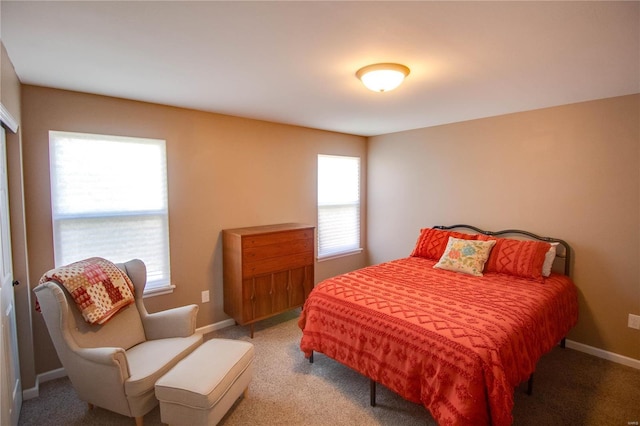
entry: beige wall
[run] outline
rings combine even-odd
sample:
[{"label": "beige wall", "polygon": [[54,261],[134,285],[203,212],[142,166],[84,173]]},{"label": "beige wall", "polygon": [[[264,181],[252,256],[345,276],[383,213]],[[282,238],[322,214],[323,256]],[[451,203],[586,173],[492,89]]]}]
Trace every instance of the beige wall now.
[{"label": "beige wall", "polygon": [[441,224],[469,223],[488,230],[517,228],[564,239],[575,249],[573,277],[580,291],[580,321],[568,337],[572,340],[640,360],[640,331],[627,328],[628,313],[640,314],[640,95],[633,95],[378,136],[370,138],[368,146],[368,234],[370,262],[375,263],[408,255],[413,248],[420,228]]},{"label": "beige wall", "polygon": [[11,61],[5,48],[3,43],[0,42],[0,97],[2,104],[16,121],[20,123],[20,83]]},{"label": "beige wall", "polygon": [[[361,156],[366,171],[366,138],[360,137],[119,99],[25,85],[22,92],[25,183],[25,198],[32,288],[43,273],[54,266],[51,218],[48,143],[48,130],[55,130],[165,139],[167,143],[171,264],[172,281],[177,287],[173,294],[149,298],[144,301],[151,311],[192,303],[200,305],[197,326],[202,327],[228,318],[223,312],[221,243],[220,232],[226,228],[288,222],[316,223],[316,166],[318,153]],[[39,314],[34,314],[34,338],[37,373],[59,367],[59,363]],[[363,266],[366,255],[360,254],[348,258],[316,264],[316,280]],[[204,290],[210,290],[211,303],[199,303]]]}]

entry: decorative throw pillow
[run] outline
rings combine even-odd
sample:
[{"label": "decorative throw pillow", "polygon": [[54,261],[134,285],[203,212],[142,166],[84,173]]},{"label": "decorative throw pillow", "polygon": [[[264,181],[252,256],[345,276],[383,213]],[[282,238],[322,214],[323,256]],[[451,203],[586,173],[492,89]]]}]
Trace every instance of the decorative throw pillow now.
[{"label": "decorative throw pillow", "polygon": [[542,281],[543,266],[546,254],[550,249],[550,244],[545,242],[518,240],[506,238],[498,238],[482,236],[478,239],[491,240],[497,241],[486,264],[485,272],[493,272],[505,274]]},{"label": "decorative throw pillow", "polygon": [[558,243],[550,243],[550,247],[551,246],[545,255],[545,259],[542,268],[542,276],[549,277],[551,273],[552,266],[556,256],[557,249]]},{"label": "decorative throw pillow", "polygon": [[477,236],[453,231],[444,230],[429,228],[423,228],[421,231],[415,247],[411,255],[413,257],[419,257],[434,260],[438,260],[442,257],[450,237],[467,240],[475,240]]},{"label": "decorative throw pillow", "polygon": [[495,240],[483,241],[461,239],[450,237],[444,253],[434,268],[438,268],[457,272],[461,272],[477,276],[481,276],[485,263],[489,257],[492,247],[496,244]]}]

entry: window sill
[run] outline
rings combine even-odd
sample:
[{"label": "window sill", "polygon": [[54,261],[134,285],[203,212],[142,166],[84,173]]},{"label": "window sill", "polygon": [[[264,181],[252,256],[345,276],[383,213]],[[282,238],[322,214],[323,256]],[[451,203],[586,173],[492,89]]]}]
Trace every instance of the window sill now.
[{"label": "window sill", "polygon": [[362,253],[363,249],[362,248],[358,248],[358,249],[351,250],[343,252],[335,253],[327,255],[317,257],[317,261],[320,262],[326,261],[349,256]]},{"label": "window sill", "polygon": [[144,293],[143,294],[143,298],[147,298],[161,295],[170,294],[172,293],[175,288],[175,285],[168,284],[168,285],[154,287],[150,289],[145,289]]}]

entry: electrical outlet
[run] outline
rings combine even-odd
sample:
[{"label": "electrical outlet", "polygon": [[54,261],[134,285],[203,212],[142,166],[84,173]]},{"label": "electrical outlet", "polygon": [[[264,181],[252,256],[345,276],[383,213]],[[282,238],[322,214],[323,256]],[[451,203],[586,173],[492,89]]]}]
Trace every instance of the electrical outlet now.
[{"label": "electrical outlet", "polygon": [[639,315],[629,314],[628,321],[628,327],[631,328],[636,329],[640,329],[640,317]]},{"label": "electrical outlet", "polygon": [[208,290],[206,291],[202,291],[201,296],[201,302],[204,303],[209,302],[210,298],[209,297],[209,292]]}]

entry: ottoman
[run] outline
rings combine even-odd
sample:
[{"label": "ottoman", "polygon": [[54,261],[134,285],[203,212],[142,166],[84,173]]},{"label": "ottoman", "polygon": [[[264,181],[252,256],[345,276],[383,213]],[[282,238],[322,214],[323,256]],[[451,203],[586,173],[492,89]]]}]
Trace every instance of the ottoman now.
[{"label": "ottoman", "polygon": [[252,377],[253,370],[254,348],[252,344],[244,341],[221,339],[212,339],[205,342],[158,380],[155,385],[155,395],[159,402],[162,422],[172,425],[214,425],[218,423],[242,393],[246,393]]}]

